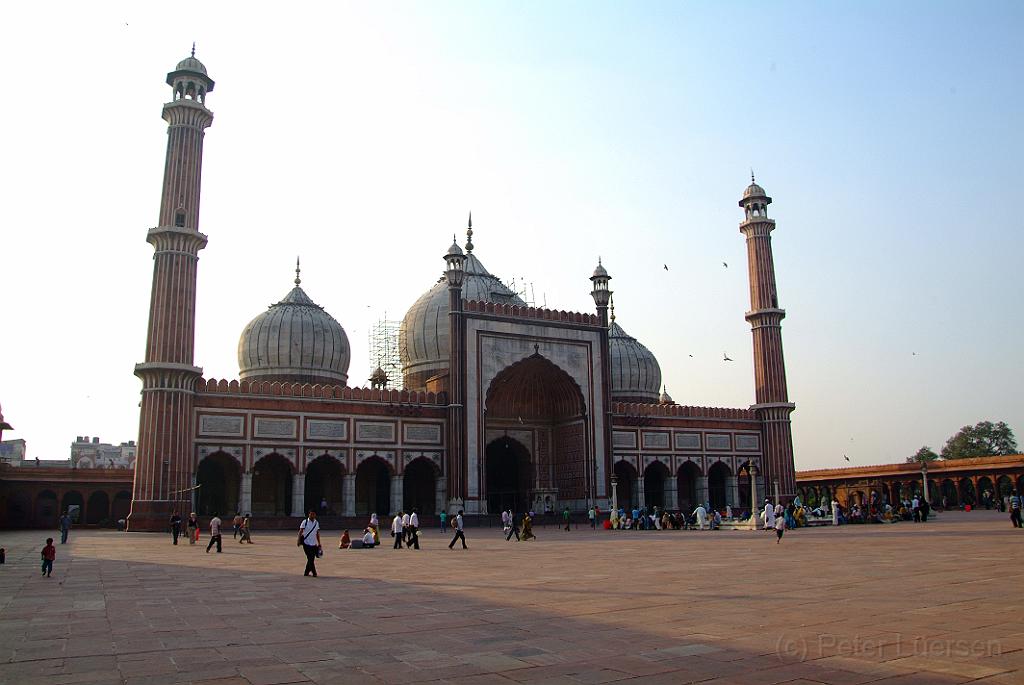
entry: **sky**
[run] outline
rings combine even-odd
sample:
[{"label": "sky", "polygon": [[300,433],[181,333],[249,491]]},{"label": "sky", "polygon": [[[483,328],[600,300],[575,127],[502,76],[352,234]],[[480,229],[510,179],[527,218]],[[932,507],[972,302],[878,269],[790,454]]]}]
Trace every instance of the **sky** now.
[{"label": "sky", "polygon": [[1024,54],[1018,49],[1024,2],[439,2],[426,3],[208,3],[186,9],[155,3],[15,4],[2,10],[0,41],[7,64],[0,191],[4,203],[0,398],[11,438],[27,439],[29,457],[64,459],[78,434],[116,443],[137,438],[140,384],[132,367],[143,358],[153,254],[144,237],[157,218],[167,132],[159,112],[172,93],[163,80],[193,43],[217,85],[206,101],[216,118],[206,134],[200,228],[210,239],[199,261],[196,361],[208,377],[237,379],[237,341],[246,323],[289,291],[300,254],[304,290],[345,326],[353,348],[349,385],[363,385],[370,372],[367,331],[379,318],[397,319],[441,275],[443,253],[473,211],[475,252],[492,274],[532,285],[536,301],[558,309],[593,311],[589,277],[600,255],[612,278],[618,323],[657,354],[669,392],[680,405],[746,407],[754,401],[746,253],[737,203],[753,170],[773,201],[773,246],[783,326],[797,468],[900,462],[924,444],[937,449],[964,424],[1003,419],[1024,439],[1020,257],[1024,252],[1021,180]]}]

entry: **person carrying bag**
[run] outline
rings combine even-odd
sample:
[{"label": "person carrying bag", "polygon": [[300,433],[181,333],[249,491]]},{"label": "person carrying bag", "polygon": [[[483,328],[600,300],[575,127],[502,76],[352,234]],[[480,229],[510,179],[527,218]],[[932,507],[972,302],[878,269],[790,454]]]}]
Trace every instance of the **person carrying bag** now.
[{"label": "person carrying bag", "polygon": [[322,553],[319,531],[320,527],[315,510],[310,510],[307,518],[301,523],[296,545],[302,547],[307,559],[304,576],[310,576],[317,577],[317,571],[315,565],[315,561]]}]

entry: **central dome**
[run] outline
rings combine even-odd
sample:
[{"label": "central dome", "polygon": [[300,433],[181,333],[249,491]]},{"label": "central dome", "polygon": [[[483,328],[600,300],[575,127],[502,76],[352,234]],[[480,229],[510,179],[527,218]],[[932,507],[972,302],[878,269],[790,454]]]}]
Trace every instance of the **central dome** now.
[{"label": "central dome", "polygon": [[253,319],[242,332],[238,346],[238,358],[241,380],[266,380],[319,384],[346,385],[350,360],[350,347],[346,333],[338,321],[311,300],[299,285],[301,280],[296,276],[295,286],[284,298]]},{"label": "central dome", "polygon": [[[399,345],[405,388],[411,390],[423,390],[428,379],[441,373],[449,368],[449,297],[447,280],[443,275],[432,288],[415,301],[404,317],[399,332]],[[462,293],[463,299],[525,306],[525,302],[497,278],[488,272],[477,257],[470,250],[466,256],[465,271]]]}]

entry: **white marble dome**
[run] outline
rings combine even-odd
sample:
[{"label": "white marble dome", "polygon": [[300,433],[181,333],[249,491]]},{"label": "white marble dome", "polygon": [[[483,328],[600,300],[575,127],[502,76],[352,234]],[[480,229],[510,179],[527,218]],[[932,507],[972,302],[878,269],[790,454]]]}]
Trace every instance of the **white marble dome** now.
[{"label": "white marble dome", "polygon": [[660,399],[661,381],[662,377],[659,363],[651,351],[645,346],[627,333],[613,319],[609,331],[611,390],[612,400],[625,402],[658,403]]},{"label": "white marble dome", "polygon": [[[399,332],[399,348],[405,387],[411,390],[424,389],[426,380],[448,369],[450,348],[449,333],[449,297],[447,279],[443,275],[433,287],[416,300],[404,317]],[[487,271],[475,254],[469,251],[466,257],[464,282],[462,288],[463,299],[520,305],[526,305],[515,293]]]},{"label": "white marble dome", "polygon": [[204,64],[193,56],[190,56],[180,61],[176,66],[175,71],[189,71],[207,75],[207,70]]},{"label": "white marble dome", "polygon": [[351,355],[351,350],[347,336],[341,324],[308,297],[299,285],[301,281],[296,277],[296,285],[284,298],[253,319],[242,332],[238,346],[240,380],[262,380],[346,385]]}]

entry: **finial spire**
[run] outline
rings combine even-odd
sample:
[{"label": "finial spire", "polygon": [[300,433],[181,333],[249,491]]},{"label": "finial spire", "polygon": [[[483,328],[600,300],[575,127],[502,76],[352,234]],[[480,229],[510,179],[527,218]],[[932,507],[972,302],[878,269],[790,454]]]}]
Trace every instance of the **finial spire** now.
[{"label": "finial spire", "polygon": [[473,248],[472,237],[473,233],[472,224],[472,215],[470,210],[469,215],[467,231],[467,238],[466,249],[467,253],[472,253]]},{"label": "finial spire", "polygon": [[[615,322],[615,316],[614,297],[613,293],[610,297],[610,321],[613,325]],[[599,261],[600,264],[600,258]]]},{"label": "finial spire", "polygon": [[194,40],[193,42],[191,52],[191,57],[194,58],[195,56],[195,50],[196,44]]},{"label": "finial spire", "polygon": [[754,184],[755,182],[755,176],[753,170],[751,166],[751,183]]},{"label": "finial spire", "polygon": [[295,285],[298,286],[301,284],[300,271],[300,260],[297,255],[296,262],[296,267],[295,271],[296,273],[296,277],[294,281]]}]

